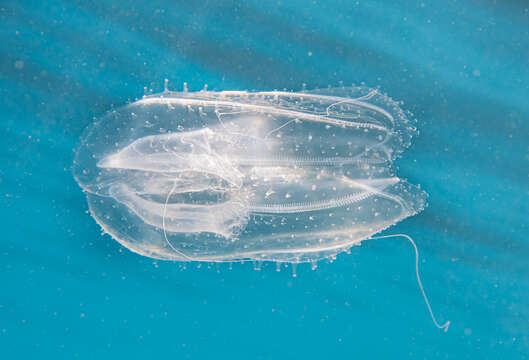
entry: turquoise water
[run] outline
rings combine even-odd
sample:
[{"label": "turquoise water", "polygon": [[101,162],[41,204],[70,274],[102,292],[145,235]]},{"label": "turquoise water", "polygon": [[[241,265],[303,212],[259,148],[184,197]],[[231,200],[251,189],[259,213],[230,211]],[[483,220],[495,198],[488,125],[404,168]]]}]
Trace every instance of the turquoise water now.
[{"label": "turquoise water", "polygon": [[[284,2],[170,1],[62,2],[52,1],[8,1],[0,4],[0,116],[1,122],[0,211],[4,232],[0,242],[0,350],[5,359],[63,358],[100,359],[131,358],[235,359],[330,358],[521,359],[529,358],[529,224],[529,59],[529,5],[521,1],[397,2],[367,1]],[[422,255],[422,279],[437,317],[453,323],[446,334],[433,326],[415,281],[413,248],[403,239],[369,240],[332,262],[322,261],[314,271],[309,265],[299,265],[294,279],[291,267],[277,272],[275,264],[264,265],[258,272],[251,263],[201,267],[154,261],[127,251],[102,232],[87,212],[85,197],[70,173],[74,151],[82,131],[94,117],[143,95],[144,90],[162,91],[164,78],[170,79],[170,87],[180,89],[186,81],[190,89],[252,89],[256,90],[313,88],[355,83],[375,87],[399,100],[417,117],[421,133],[397,163],[400,176],[422,186],[430,195],[428,209],[383,233],[407,233],[415,239]]]}]

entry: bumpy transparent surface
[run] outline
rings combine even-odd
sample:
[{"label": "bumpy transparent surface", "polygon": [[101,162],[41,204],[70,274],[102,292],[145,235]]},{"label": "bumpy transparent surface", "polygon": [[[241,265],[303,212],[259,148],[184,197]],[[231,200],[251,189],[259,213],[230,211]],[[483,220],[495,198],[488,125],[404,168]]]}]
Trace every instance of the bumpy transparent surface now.
[{"label": "bumpy transparent surface", "polygon": [[185,261],[235,261],[244,259],[297,262],[314,261],[337,254],[395,223],[422,210],[425,204],[426,193],[395,176],[391,162],[410,142],[416,128],[395,101],[375,90],[362,88],[331,88],[300,93],[280,92],[167,92],[146,97],[109,113],[87,129],[75,158],[74,176],[86,193],[91,214],[107,233],[131,250],[149,257]]}]

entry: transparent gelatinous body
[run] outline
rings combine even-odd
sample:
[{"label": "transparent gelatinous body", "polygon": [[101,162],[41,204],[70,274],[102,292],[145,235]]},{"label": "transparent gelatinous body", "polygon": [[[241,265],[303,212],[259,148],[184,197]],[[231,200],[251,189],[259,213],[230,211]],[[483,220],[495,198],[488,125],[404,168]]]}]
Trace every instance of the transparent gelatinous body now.
[{"label": "transparent gelatinous body", "polygon": [[74,167],[75,178],[87,194],[91,214],[112,237],[131,250],[154,258],[187,261],[235,261],[244,259],[297,262],[314,261],[337,254],[397,222],[422,210],[425,204],[426,193],[396,177],[391,162],[410,142],[416,129],[396,102],[375,90],[367,88],[331,88],[300,93],[280,92],[167,92],[149,96],[111,112],[88,128],[76,156]]}]

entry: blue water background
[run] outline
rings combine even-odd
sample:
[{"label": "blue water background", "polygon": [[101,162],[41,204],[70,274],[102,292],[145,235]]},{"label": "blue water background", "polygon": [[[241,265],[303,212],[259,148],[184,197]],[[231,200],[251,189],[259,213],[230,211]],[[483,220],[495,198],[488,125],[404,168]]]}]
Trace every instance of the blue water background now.
[{"label": "blue water background", "polygon": [[[2,229],[0,240],[0,359],[330,359],[527,359],[529,352],[529,3],[523,1],[245,1],[21,1],[0,2],[0,214]],[[391,95],[416,115],[421,133],[397,162],[400,176],[422,186],[430,195],[428,209],[384,232],[413,235],[420,250],[423,282],[438,318],[453,321],[447,334],[432,325],[415,279],[412,247],[403,239],[371,240],[330,262],[320,262],[316,270],[300,264],[294,279],[290,267],[277,272],[274,263],[255,271],[252,263],[201,267],[156,261],[129,252],[102,232],[88,214],[85,197],[70,173],[75,149],[83,129],[105,111],[141,97],[145,90],[162,91],[165,77],[176,90],[186,81],[191,90],[210,89],[292,90],[364,83]]]}]

